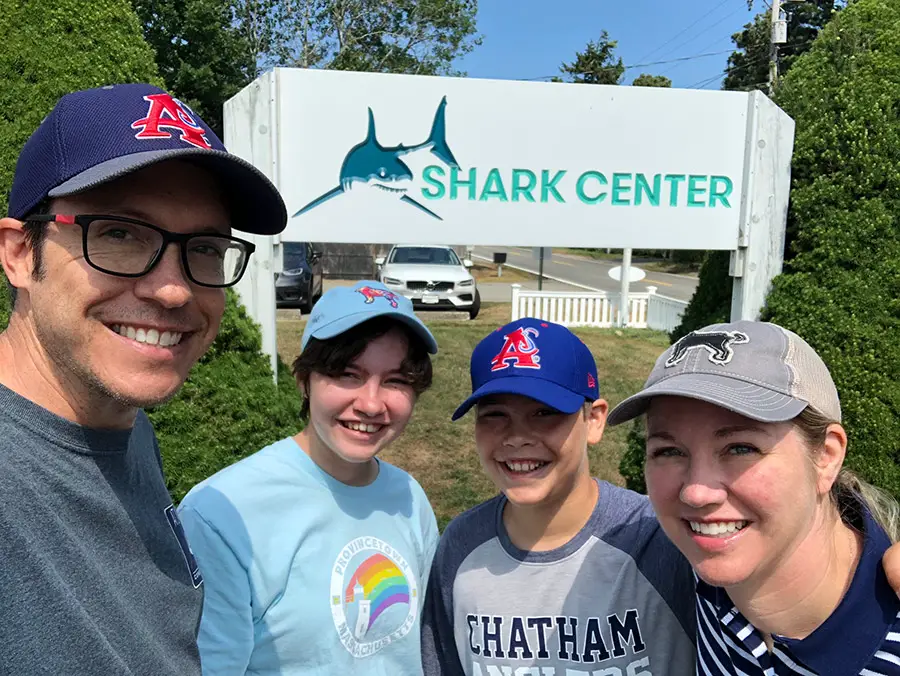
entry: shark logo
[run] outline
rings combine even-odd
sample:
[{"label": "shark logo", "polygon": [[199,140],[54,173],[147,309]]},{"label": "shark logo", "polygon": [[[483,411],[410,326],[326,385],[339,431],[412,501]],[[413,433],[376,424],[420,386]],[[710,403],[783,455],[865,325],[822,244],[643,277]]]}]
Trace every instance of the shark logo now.
[{"label": "shark logo", "polygon": [[443,220],[438,215],[408,195],[403,184],[414,179],[409,167],[401,158],[405,155],[419,150],[428,149],[450,167],[460,168],[446,141],[445,119],[446,97],[443,97],[437,109],[429,136],[421,143],[408,146],[402,144],[391,147],[382,146],[377,139],[373,111],[368,107],[368,130],[365,140],[353,147],[347,154],[341,167],[338,185],[310,202],[295,213],[294,217],[299,216],[348,191],[361,184],[399,195],[400,200],[415,207],[436,219]]}]

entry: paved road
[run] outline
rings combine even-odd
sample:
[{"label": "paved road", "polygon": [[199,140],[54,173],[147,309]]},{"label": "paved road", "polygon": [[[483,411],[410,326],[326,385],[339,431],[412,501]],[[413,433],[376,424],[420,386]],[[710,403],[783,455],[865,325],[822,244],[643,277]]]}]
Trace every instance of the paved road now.
[{"label": "paved road", "polygon": [[[616,292],[620,291],[620,283],[609,277],[608,271],[621,263],[553,252],[550,262],[545,259],[544,266],[544,274],[556,278],[561,281],[592,289]],[[656,286],[659,294],[682,300],[690,300],[697,285],[697,277],[652,272],[648,272],[642,281],[631,284],[631,289],[638,292],[645,292],[648,285]],[[507,263],[537,274],[539,265],[530,248],[518,247],[474,247],[474,256],[483,260],[493,260],[493,252],[507,251]]]}]

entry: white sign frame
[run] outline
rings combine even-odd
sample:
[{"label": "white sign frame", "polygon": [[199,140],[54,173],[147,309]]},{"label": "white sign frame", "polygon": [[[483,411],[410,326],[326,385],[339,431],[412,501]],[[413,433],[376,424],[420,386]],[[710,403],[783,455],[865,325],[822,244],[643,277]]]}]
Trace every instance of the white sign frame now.
[{"label": "white sign frame", "polygon": [[[263,75],[224,104],[225,146],[263,171],[284,194],[290,218],[287,230],[279,237],[251,237],[258,247],[237,289],[249,313],[262,327],[264,348],[276,365],[274,272],[281,241],[308,241],[394,243],[399,241],[475,245],[726,249],[732,252],[730,273],[733,278],[731,318],[757,319],[772,279],[781,272],[795,123],[762,93],[595,86],[341,72],[278,68]],[[583,124],[593,107],[609,108],[612,117],[623,121],[632,116],[636,100],[660,121],[669,120],[676,109],[682,120],[693,109],[704,134],[710,130],[709,109],[727,112],[733,118],[719,125],[730,133],[714,143],[727,158],[717,164],[730,174],[735,202],[728,213],[728,238],[719,229],[707,247],[684,233],[666,239],[651,222],[645,230],[601,223],[591,225],[590,212],[571,202],[557,205],[565,219],[553,221],[552,227],[536,228],[527,204],[503,204],[514,211],[522,227],[488,227],[473,204],[441,203],[442,228],[393,227],[397,213],[404,219],[423,212],[399,201],[383,211],[339,196],[320,208],[321,218],[310,210],[302,215],[317,226],[311,231],[298,226],[295,214],[339,182],[340,163],[350,156],[349,150],[368,137],[368,129],[360,127],[361,112],[371,107],[379,147],[395,150],[407,142],[422,144],[437,117],[434,104],[447,96],[445,124],[454,124],[454,140],[446,139],[453,154],[476,156],[486,144],[483,132],[473,131],[469,140],[459,129],[463,120],[475,125],[470,100],[487,97],[489,91],[498,91],[532,113],[531,121],[542,119],[540,109],[562,99],[570,102]],[[405,101],[420,100],[414,119],[425,117],[425,131],[408,132],[393,120],[386,93]],[[651,167],[647,176],[659,173],[653,154],[690,154],[680,145],[664,151],[658,139],[634,146],[641,159],[630,167],[636,177],[643,165]],[[295,146],[329,134],[304,134],[304,127],[315,129],[331,116],[348,122],[334,127],[346,135],[328,146],[310,146],[304,154]],[[546,163],[547,144],[532,133],[520,149],[522,157],[535,157],[534,173]],[[503,111],[483,109],[483,124],[496,136],[503,124],[514,124]],[[287,99],[296,100],[298,86],[308,86],[308,99],[316,102],[301,109],[287,105]],[[717,168],[704,169],[696,159],[687,158],[699,175],[713,176]],[[705,147],[696,153],[716,165],[714,148]],[[315,184],[297,193],[298,174]],[[420,201],[422,185],[414,185],[407,194]],[[498,156],[492,167],[513,166]],[[462,226],[475,214],[476,222],[467,230]],[[592,170],[582,162],[580,175]],[[632,204],[634,215],[645,206]],[[620,152],[618,164],[628,164]],[[499,214],[499,202],[490,214]],[[717,227],[708,218],[706,228]]]}]

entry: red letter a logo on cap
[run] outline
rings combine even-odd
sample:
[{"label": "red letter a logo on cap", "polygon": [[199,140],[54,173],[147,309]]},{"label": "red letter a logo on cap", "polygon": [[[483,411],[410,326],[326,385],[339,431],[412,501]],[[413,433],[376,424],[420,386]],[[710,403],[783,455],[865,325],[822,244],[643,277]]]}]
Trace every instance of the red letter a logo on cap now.
[{"label": "red letter a logo on cap", "polygon": [[540,335],[537,329],[530,327],[520,327],[504,336],[504,343],[500,351],[491,361],[491,370],[496,371],[510,367],[540,369],[540,359],[537,355],[539,350],[532,337]]},{"label": "red letter a logo on cap", "polygon": [[199,148],[211,150],[212,146],[206,137],[204,129],[197,123],[187,107],[167,93],[160,93],[142,97],[151,104],[147,116],[132,123],[131,128],[140,130],[135,136],[140,139],[171,138],[172,134],[162,129],[178,130],[180,134],[179,139]]}]

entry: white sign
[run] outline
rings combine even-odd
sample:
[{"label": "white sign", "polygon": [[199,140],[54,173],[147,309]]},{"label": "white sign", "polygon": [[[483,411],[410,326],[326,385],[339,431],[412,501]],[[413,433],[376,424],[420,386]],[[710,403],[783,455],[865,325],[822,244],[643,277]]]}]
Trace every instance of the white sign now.
[{"label": "white sign", "polygon": [[300,241],[453,243],[532,246],[733,249],[737,246],[747,125],[747,93],[608,86],[595,86],[291,69],[276,70],[278,184],[287,203],[291,221],[282,239]]},{"label": "white sign", "polygon": [[[732,319],[757,319],[772,279],[782,271],[794,122],[761,92],[734,92],[506,81],[277,68],[259,77],[224,105],[225,143],[229,150],[264,171],[284,195],[290,218],[281,241],[448,244],[535,247],[581,247],[731,250]],[[245,235],[258,246],[237,289],[251,316],[263,326],[263,347],[276,367],[273,237]]]},{"label": "white sign", "polygon": [[[642,281],[646,275],[644,270],[636,267],[631,266],[629,269],[628,281],[632,283]],[[622,266],[616,266],[608,271],[609,276],[616,281],[621,281],[622,277]]]}]

